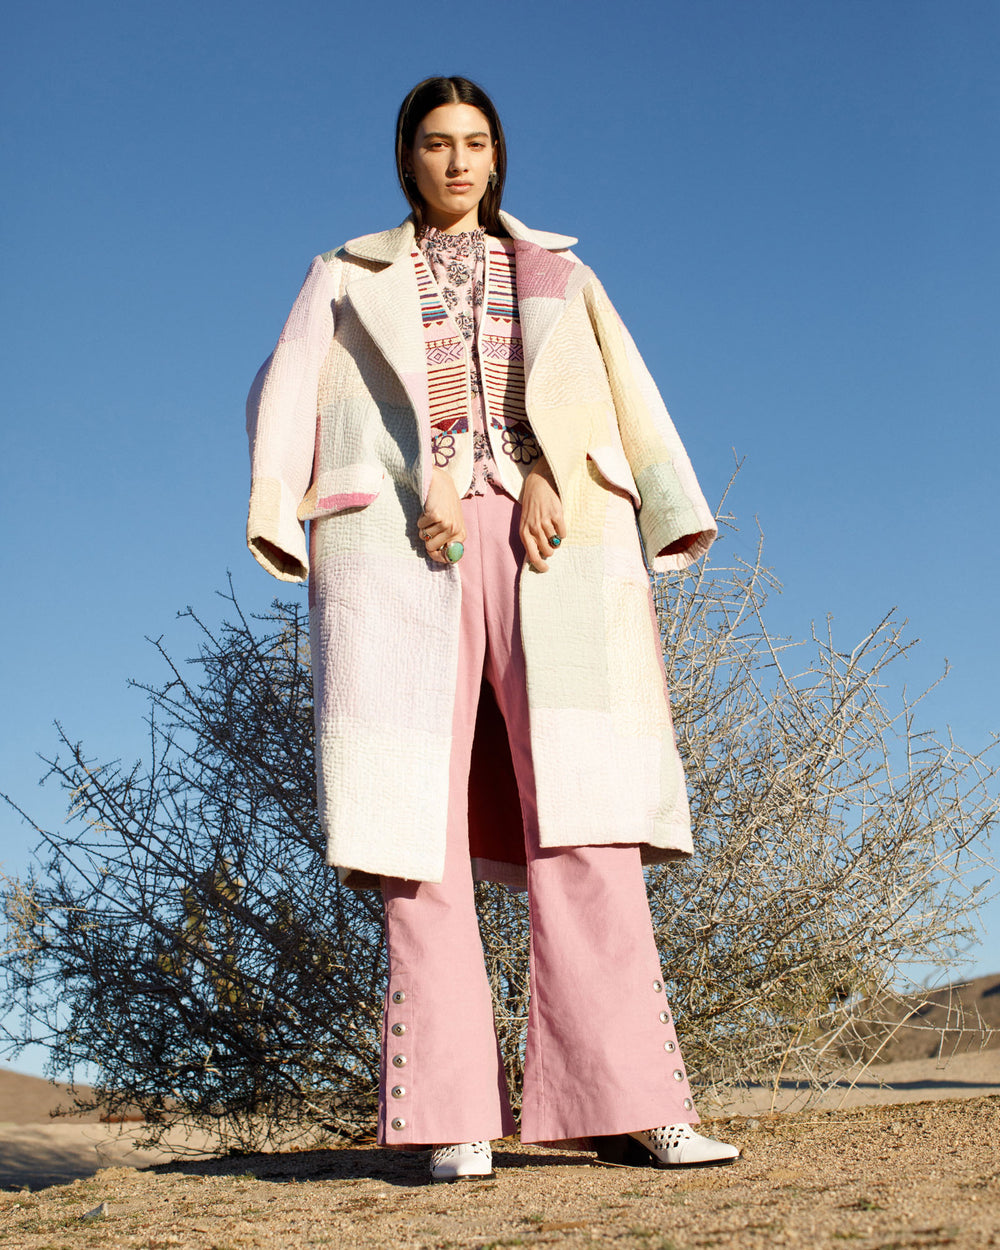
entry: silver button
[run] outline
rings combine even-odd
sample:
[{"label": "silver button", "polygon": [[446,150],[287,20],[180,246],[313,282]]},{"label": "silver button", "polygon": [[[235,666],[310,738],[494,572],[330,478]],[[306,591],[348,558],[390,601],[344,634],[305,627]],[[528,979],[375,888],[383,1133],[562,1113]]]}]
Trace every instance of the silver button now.
[{"label": "silver button", "polygon": [[397,1023],[392,1026],[391,1031],[394,1036],[401,1036],[405,1034],[407,1030],[407,1026],[402,1023]]},{"label": "silver button", "polygon": [[398,1085],[391,1090],[392,1097],[398,1099],[404,1097],[406,1093],[405,1087]]},{"label": "silver button", "polygon": [[663,991],[663,983],[659,980],[654,980],[652,983],[652,987],[654,991],[658,993]]},{"label": "silver button", "polygon": [[404,1002],[406,998],[405,991],[397,990],[391,996],[393,1003],[400,1004]]},{"label": "silver button", "polygon": [[665,1051],[669,1053],[673,1053],[676,1049],[675,1043],[672,1041],[666,1041],[664,1044]]},{"label": "silver button", "polygon": [[684,1109],[689,1111],[693,1109],[693,1101],[689,1098],[684,1098],[683,1103]]},{"label": "silver button", "polygon": [[662,1011],[659,1015],[660,1021],[664,1024],[670,1024],[671,1020],[670,1013],[667,1011]]},{"label": "silver button", "polygon": [[404,1067],[407,1062],[407,1057],[402,1054],[398,1054],[394,1056],[393,1055],[392,1064],[398,1068]]},{"label": "silver button", "polygon": [[683,1071],[679,1069],[673,1071],[673,1078],[677,1081],[682,1081],[685,1079],[685,1075]]},{"label": "silver button", "polygon": [[405,1119],[397,1117],[392,1120],[391,1127],[395,1130],[401,1130],[406,1127],[406,1123]]}]

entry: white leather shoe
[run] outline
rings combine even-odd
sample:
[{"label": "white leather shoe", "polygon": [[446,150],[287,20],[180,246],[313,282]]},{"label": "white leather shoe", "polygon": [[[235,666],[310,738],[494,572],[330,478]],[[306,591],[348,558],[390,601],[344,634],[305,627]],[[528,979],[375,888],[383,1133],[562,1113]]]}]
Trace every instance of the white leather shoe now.
[{"label": "white leather shoe", "polygon": [[675,1124],[628,1135],[648,1149],[662,1166],[677,1166],[719,1164],[731,1162],[741,1154],[738,1148],[701,1135],[694,1131],[689,1124]]},{"label": "white leather shoe", "polygon": [[489,1140],[442,1146],[432,1151],[430,1165],[431,1180],[436,1182],[486,1178],[492,1176],[492,1152]]},{"label": "white leather shoe", "polygon": [[597,1138],[597,1156],[600,1161],[623,1166],[646,1167],[710,1166],[730,1163],[741,1154],[738,1148],[698,1134],[687,1124],[675,1124],[644,1131]]}]

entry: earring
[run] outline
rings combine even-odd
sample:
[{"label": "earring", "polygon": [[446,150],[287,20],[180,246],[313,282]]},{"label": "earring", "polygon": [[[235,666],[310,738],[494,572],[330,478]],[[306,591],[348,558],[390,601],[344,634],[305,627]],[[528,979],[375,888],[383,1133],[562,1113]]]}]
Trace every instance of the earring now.
[{"label": "earring", "polygon": [[498,184],[498,175],[496,170],[494,167],[490,172],[488,180],[490,187],[495,188]]},{"label": "earring", "polygon": [[403,179],[410,182],[414,181],[414,175],[412,171],[406,168],[403,172]]}]

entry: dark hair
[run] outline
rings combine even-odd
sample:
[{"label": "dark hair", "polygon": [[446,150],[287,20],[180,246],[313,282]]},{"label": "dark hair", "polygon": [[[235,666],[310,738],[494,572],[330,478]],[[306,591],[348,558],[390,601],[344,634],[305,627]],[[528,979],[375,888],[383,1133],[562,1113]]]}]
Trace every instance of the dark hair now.
[{"label": "dark hair", "polygon": [[495,155],[496,185],[489,185],[479,205],[479,216],[481,228],[494,235],[504,236],[508,233],[500,222],[499,213],[506,173],[506,147],[503,129],[496,109],[486,92],[475,83],[463,77],[432,77],[419,82],[406,96],[400,108],[397,120],[395,149],[397,174],[401,188],[412,209],[418,230],[423,223],[423,202],[414,181],[404,178],[404,152],[413,148],[416,133],[421,121],[434,109],[445,104],[468,104],[482,112],[489,122]]}]

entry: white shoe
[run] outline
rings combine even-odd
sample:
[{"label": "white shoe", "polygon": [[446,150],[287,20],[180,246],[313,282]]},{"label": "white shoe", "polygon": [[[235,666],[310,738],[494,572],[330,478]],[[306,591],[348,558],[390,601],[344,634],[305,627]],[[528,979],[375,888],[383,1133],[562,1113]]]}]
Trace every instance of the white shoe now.
[{"label": "white shoe", "polygon": [[492,1177],[492,1152],[490,1142],[483,1141],[442,1146],[432,1151],[430,1165],[431,1180],[437,1182]]},{"label": "white shoe", "polygon": [[674,1124],[645,1131],[596,1138],[597,1156],[601,1162],[634,1167],[663,1167],[721,1165],[731,1162],[741,1154],[738,1148],[711,1139],[694,1132],[689,1124]]},{"label": "white shoe", "polygon": [[694,1131],[688,1123],[665,1126],[628,1135],[647,1148],[661,1166],[675,1166],[721,1164],[732,1162],[740,1153],[738,1148],[701,1135]]}]

